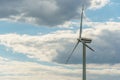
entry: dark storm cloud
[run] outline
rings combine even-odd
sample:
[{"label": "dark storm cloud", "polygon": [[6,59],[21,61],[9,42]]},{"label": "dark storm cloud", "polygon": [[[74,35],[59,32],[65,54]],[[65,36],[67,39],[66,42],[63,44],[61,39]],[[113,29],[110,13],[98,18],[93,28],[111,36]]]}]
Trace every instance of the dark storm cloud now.
[{"label": "dark storm cloud", "polygon": [[0,0],[0,18],[8,18],[13,15],[19,15],[20,13],[20,6],[21,8],[20,4],[22,3],[22,0]]},{"label": "dark storm cloud", "polygon": [[101,35],[98,36],[94,41],[95,41],[94,44],[96,46],[94,46],[96,50],[96,54],[95,55],[93,54],[89,57],[88,58],[90,61],[87,62],[100,63],[112,63],[110,64],[120,63],[120,55],[119,51],[120,49],[120,45],[119,47],[120,41],[119,42],[120,38],[120,35],[119,37],[120,31],[118,30],[112,31],[112,32],[108,30],[103,30]]},{"label": "dark storm cloud", "polygon": [[64,23],[64,22],[69,20],[74,19],[74,18],[79,16],[79,11],[80,13],[79,9],[83,3],[87,6],[91,5],[90,4],[90,0],[0,0],[0,18],[10,18],[12,16],[16,17],[21,15],[22,14],[23,14],[19,20],[17,21],[23,21],[32,23],[40,25],[44,25],[53,26],[58,25]]}]

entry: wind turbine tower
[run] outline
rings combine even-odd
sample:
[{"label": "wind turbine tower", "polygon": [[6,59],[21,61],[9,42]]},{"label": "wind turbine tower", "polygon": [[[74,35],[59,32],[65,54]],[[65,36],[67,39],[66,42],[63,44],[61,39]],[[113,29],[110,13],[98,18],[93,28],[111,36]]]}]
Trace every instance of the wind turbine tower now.
[{"label": "wind turbine tower", "polygon": [[84,6],[82,6],[81,16],[80,23],[80,29],[79,38],[78,36],[77,42],[74,47],[72,51],[66,61],[67,64],[69,60],[73,54],[79,43],[81,42],[83,46],[83,52],[82,65],[83,65],[82,68],[83,69],[82,72],[82,80],[86,80],[86,47],[93,51],[95,50],[91,48],[87,43],[91,43],[92,41],[92,39],[87,38],[83,38],[82,36],[82,32],[83,18]]}]

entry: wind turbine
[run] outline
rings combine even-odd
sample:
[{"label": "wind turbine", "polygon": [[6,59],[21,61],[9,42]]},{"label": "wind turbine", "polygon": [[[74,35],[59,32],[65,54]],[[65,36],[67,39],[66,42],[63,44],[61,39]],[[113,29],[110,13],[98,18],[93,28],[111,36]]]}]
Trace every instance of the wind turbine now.
[{"label": "wind turbine", "polygon": [[80,29],[79,36],[77,40],[77,42],[74,47],[71,53],[67,59],[66,62],[67,64],[69,60],[73,54],[79,43],[81,42],[83,46],[83,59],[82,57],[83,61],[82,62],[83,66],[82,69],[83,67],[82,76],[82,80],[86,80],[86,47],[93,51],[95,50],[93,49],[88,45],[87,44],[87,43],[91,43],[92,40],[88,38],[83,38],[82,35],[82,28],[83,22],[82,24],[83,20],[83,16],[84,6],[82,6],[81,18],[80,23]]}]

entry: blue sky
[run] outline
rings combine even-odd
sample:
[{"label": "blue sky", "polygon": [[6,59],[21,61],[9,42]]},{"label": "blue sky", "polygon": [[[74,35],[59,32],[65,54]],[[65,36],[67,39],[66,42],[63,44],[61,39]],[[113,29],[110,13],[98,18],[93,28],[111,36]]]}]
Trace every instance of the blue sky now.
[{"label": "blue sky", "polygon": [[82,45],[80,44],[74,53],[68,64],[64,64],[75,43],[79,33],[79,29],[80,13],[82,3],[84,3],[86,8],[84,12],[84,19],[83,32],[82,36],[85,37],[92,38],[93,42],[89,45],[93,47],[96,51],[94,53],[87,48],[87,73],[88,71],[87,78],[89,79],[96,80],[119,80],[120,70],[119,65],[120,67],[120,57],[119,59],[120,54],[119,52],[120,48],[119,43],[120,45],[120,21],[120,1],[118,0],[65,0],[67,1],[61,0],[23,0],[19,1],[15,0],[1,0],[0,3],[0,68],[1,66],[0,73],[0,79],[7,80],[36,80],[40,79],[45,80],[54,80],[58,79],[59,80],[62,78],[62,80],[82,80]]}]

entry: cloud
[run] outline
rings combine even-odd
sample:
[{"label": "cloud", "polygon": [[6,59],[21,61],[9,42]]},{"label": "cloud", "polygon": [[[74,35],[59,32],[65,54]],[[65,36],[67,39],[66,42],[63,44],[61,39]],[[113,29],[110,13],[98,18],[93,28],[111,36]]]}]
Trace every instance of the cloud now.
[{"label": "cloud", "polygon": [[109,3],[111,1],[109,0],[91,0],[91,6],[88,8],[93,9],[97,9],[103,7]]},{"label": "cloud", "polygon": [[[51,63],[51,65],[54,65],[52,66],[39,64],[34,62],[35,63],[31,62],[24,62],[9,60],[5,60],[7,59],[2,57],[0,57],[0,59],[2,58],[2,60],[0,60],[0,65],[0,67],[3,69],[0,69],[0,79],[6,80],[10,79],[8,80],[29,80],[27,79],[32,80],[44,79],[47,80],[61,80],[62,77],[62,80],[73,80],[77,79],[82,80],[82,65],[63,65]],[[105,80],[109,78],[111,78],[108,80],[113,80],[113,78],[116,78],[116,80],[119,80],[120,70],[119,65],[120,67],[120,64],[113,65],[105,64],[101,65],[95,64],[88,64],[87,67],[87,78],[92,79],[93,77],[93,80],[100,80],[104,77],[104,79],[103,80]],[[105,77],[103,76],[105,75]]]},{"label": "cloud", "polygon": [[48,61],[52,61],[53,58],[57,56],[56,55],[60,52],[58,51],[63,51],[64,49],[64,45],[66,45],[66,43],[67,39],[71,38],[72,34],[74,36],[71,31],[58,31],[50,34],[42,35],[35,36],[27,35],[11,34],[6,34],[0,35],[0,44],[5,46],[9,48],[10,49],[12,49],[14,53],[20,53],[25,54],[29,57],[32,58],[36,58],[40,60]]},{"label": "cloud", "polygon": [[86,7],[90,7],[88,8],[93,9],[96,8],[94,9],[100,8],[106,5],[107,3],[108,5],[109,0],[96,0],[98,1],[94,0],[65,0],[67,1],[61,0],[19,0],[21,1],[15,0],[10,0],[12,1],[6,0],[1,0],[0,3],[0,20],[4,20],[15,21],[23,22],[39,25],[41,25],[54,26],[63,24],[68,21],[76,18],[79,17],[80,11],[81,10],[79,10],[82,4],[84,3]]},{"label": "cloud", "polygon": [[[10,34],[1,34],[0,37],[0,44],[5,46],[8,48],[14,50],[12,51],[16,53],[21,53],[26,55],[30,58],[34,58],[39,60],[56,62],[59,63],[65,63],[66,59],[71,51],[77,38],[79,31],[79,29],[76,33],[76,31],[68,30],[60,30],[48,34],[44,34],[35,36],[28,35]],[[95,54],[91,51],[88,48],[87,53],[87,57],[88,63],[92,63],[105,64],[103,63],[115,64],[120,62],[119,54],[120,46],[119,48],[120,41],[119,43],[120,35],[119,37],[120,32],[120,28],[119,27],[120,23],[116,22],[106,22],[102,23],[98,22],[90,22],[85,25],[93,26],[91,28],[87,28],[83,30],[83,33],[85,33],[81,36],[85,37],[92,38],[93,41],[92,44],[90,44],[95,50]],[[82,61],[82,45],[80,44],[74,54],[69,63],[81,63]]]},{"label": "cloud", "polygon": [[[87,52],[87,62],[90,63],[96,63],[100,64],[107,63],[111,64],[120,63],[119,57],[118,56],[120,55],[119,53],[120,45],[119,47],[120,41],[119,43],[120,35],[119,37],[120,32],[120,28],[119,27],[120,23],[118,22],[103,22],[105,23],[97,22],[91,22],[93,23],[89,23],[85,25],[93,27],[91,28],[84,29],[83,34],[84,32],[83,37],[93,38],[91,39],[93,40],[92,44],[89,44],[95,49],[95,54],[91,51],[88,49]],[[77,49],[75,53],[69,63],[81,63],[82,61],[82,49],[81,45],[82,47],[81,43],[80,45]],[[64,56],[68,56],[68,55],[70,52],[72,48],[70,46],[69,48],[68,54],[64,54],[65,50],[62,55],[60,54],[58,55],[57,60],[59,62],[64,63],[65,61]],[[68,49],[68,47],[66,47],[66,51]],[[74,46],[72,43],[71,46]],[[74,43],[75,45],[75,40]],[[67,45],[69,46],[71,45]]]},{"label": "cloud", "polygon": [[[1,72],[0,75],[1,76],[0,79],[9,80],[7,79],[12,80],[21,80],[25,79],[23,80],[29,80],[27,79],[31,80],[44,79],[49,80],[50,77],[52,80],[60,79],[61,76],[63,79],[63,80],[70,79],[70,80],[75,79],[79,79],[76,77],[72,77],[63,75],[61,74],[65,74],[62,72],[66,72],[67,75],[70,71],[74,72],[71,74],[76,73],[76,71],[68,70],[60,66],[59,67],[57,66],[53,66],[51,67],[46,65],[36,64],[38,63],[24,62],[14,61],[10,60],[6,61],[2,60],[4,61],[0,62],[0,67],[2,67],[2,69],[0,71]],[[59,73],[56,73],[56,69],[58,72]]]}]

